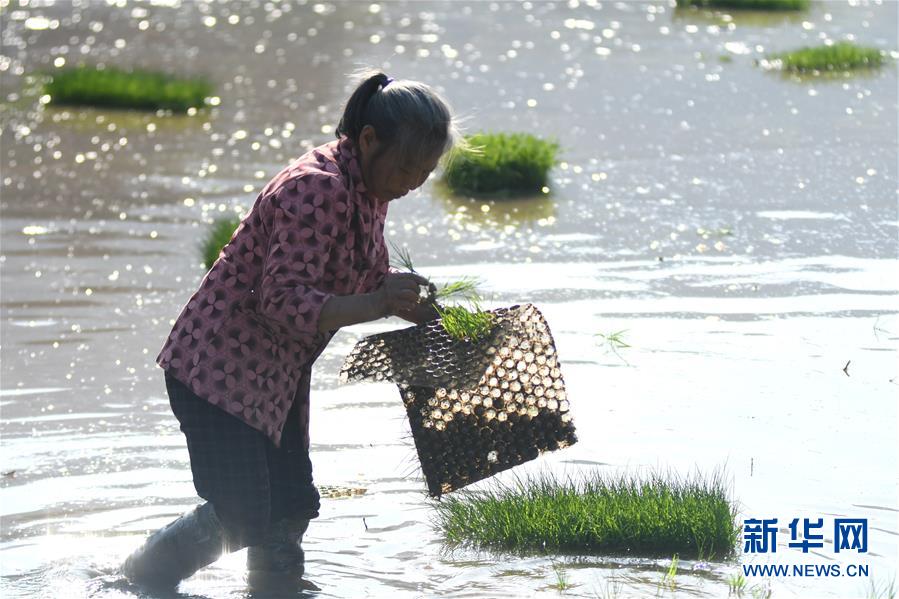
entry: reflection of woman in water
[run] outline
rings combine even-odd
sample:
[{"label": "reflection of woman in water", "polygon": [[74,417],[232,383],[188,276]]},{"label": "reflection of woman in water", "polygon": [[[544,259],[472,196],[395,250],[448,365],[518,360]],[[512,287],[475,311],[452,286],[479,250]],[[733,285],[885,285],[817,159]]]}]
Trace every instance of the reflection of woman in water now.
[{"label": "reflection of woman in water", "polygon": [[389,202],[422,185],[456,137],[448,105],[429,87],[412,81],[395,81],[380,72],[364,80],[350,97],[337,130],[338,139],[312,150],[276,175],[263,189],[252,208],[181,313],[157,360],[163,369],[172,408],[186,437],[196,491],[206,502],[153,534],[122,566],[127,577],[140,584],[170,588],[226,552],[248,547],[249,580],[275,574],[298,581],[305,568],[300,542],[310,520],[318,516],[319,495],[313,484],[309,454],[309,396],[311,367],[338,328],[396,314],[417,324],[434,316],[431,307],[419,303],[419,286],[428,282],[417,275],[389,273],[383,229]]}]

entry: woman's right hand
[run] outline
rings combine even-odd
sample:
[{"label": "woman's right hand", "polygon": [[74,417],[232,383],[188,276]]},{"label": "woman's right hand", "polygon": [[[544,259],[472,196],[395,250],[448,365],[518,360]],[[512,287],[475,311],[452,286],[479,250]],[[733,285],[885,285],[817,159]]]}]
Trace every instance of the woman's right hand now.
[{"label": "woman's right hand", "polygon": [[375,293],[376,299],[379,305],[380,311],[383,316],[392,316],[413,311],[419,304],[421,300],[420,291],[421,286],[430,286],[429,280],[415,273],[395,273],[389,272],[386,276],[382,285]]}]

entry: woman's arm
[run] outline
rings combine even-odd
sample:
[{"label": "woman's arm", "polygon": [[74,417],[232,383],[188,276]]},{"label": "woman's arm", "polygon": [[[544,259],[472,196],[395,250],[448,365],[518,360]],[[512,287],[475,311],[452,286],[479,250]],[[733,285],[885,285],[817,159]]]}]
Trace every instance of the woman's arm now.
[{"label": "woman's arm", "polygon": [[318,284],[324,274],[331,251],[345,216],[337,212],[338,200],[334,202],[331,175],[309,173],[286,183],[260,203],[263,221],[268,228],[269,239],[263,264],[262,279],[258,289],[259,310],[265,318],[289,328],[296,338],[303,343],[315,343],[320,332],[316,326],[322,306],[334,295],[318,290]]},{"label": "woman's arm", "polygon": [[388,273],[385,277],[383,285],[376,291],[371,293],[343,296],[330,296],[324,303],[318,316],[318,331],[324,332],[393,315],[403,316],[418,313],[420,297],[419,290],[421,285],[428,286],[428,280],[414,273]]}]

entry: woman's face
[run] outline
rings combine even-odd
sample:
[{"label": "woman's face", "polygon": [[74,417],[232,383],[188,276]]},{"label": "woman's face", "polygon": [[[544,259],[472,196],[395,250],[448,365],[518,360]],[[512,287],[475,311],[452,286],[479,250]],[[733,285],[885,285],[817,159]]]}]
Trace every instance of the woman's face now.
[{"label": "woman's face", "polygon": [[360,135],[359,145],[363,178],[369,191],[382,202],[388,202],[404,196],[410,191],[418,188],[425,182],[430,174],[437,166],[440,156],[424,157],[414,163],[403,162],[392,149],[382,152],[374,130],[371,126],[365,126]]}]

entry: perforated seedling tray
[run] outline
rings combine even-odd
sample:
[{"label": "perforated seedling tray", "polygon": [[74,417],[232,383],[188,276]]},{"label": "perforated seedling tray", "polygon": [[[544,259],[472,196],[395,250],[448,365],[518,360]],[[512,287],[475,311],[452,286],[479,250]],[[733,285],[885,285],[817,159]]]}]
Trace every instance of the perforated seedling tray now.
[{"label": "perforated seedling tray", "polygon": [[438,320],[414,327],[368,337],[360,341],[346,358],[341,374],[341,381],[388,380],[397,383],[407,412],[414,441],[430,496],[437,497],[535,458],[542,452],[555,450],[575,444],[576,437],[553,337],[543,316],[535,306],[526,304],[493,310],[494,325],[490,333],[477,340],[455,340],[443,328]]}]

